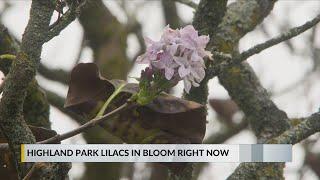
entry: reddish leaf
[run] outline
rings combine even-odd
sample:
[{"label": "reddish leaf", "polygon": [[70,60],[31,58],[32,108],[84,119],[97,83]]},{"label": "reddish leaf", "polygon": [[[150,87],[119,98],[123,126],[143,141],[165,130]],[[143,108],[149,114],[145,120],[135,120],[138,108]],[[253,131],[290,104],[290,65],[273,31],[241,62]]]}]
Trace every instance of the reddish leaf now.
[{"label": "reddish leaf", "polygon": [[94,63],[80,63],[72,70],[71,75],[69,88],[67,98],[65,103],[65,107],[71,108],[73,110],[79,113],[89,113],[97,105],[97,101],[104,99],[111,95],[114,90],[114,85],[110,82],[100,76],[99,71],[97,67]]},{"label": "reddish leaf", "polygon": [[[140,113],[138,121],[141,121],[142,126],[149,129],[158,129],[189,140],[192,143],[201,143],[205,133],[206,120],[205,119],[204,106],[194,102],[188,101],[166,94],[162,94],[151,103],[145,106],[140,107],[136,110]],[[96,65],[92,63],[88,63],[86,64],[79,64],[72,70],[70,86],[65,107],[71,108],[74,110],[82,111],[80,113],[87,115],[99,106],[105,100],[106,100],[119,85],[126,82],[119,80],[107,80],[99,75],[98,69]],[[132,84],[128,83],[122,91],[122,92],[113,102],[113,107],[118,106],[126,101],[130,96],[138,91],[138,84]],[[130,113],[122,113],[121,119],[130,123],[130,119],[136,118]],[[110,111],[113,109],[111,108],[106,111]],[[122,127],[120,131],[124,131]]]},{"label": "reddish leaf", "polygon": [[158,128],[176,135],[182,137],[189,139],[191,143],[201,143],[203,139],[205,134],[206,124],[206,116],[204,112],[204,107],[200,104],[194,102],[181,99],[167,94],[163,94],[157,98],[151,103],[145,107],[138,108],[138,110],[141,114],[141,120],[143,121],[143,125],[154,128]]}]

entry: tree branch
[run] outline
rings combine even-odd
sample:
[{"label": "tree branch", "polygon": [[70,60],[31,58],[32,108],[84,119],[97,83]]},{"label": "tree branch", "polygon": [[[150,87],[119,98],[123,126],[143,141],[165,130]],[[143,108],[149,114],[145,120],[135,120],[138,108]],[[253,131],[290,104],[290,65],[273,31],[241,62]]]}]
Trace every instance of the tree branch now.
[{"label": "tree branch", "polygon": [[56,81],[61,83],[65,85],[67,85],[69,83],[69,79],[70,75],[68,71],[61,69],[56,69],[50,68],[45,65],[41,63],[39,67],[38,72],[44,77],[50,80]]},{"label": "tree branch", "polygon": [[263,51],[271,47],[288,40],[303,33],[316,25],[320,22],[320,14],[313,19],[300,26],[292,28],[286,32],[279,35],[267,41],[260,44],[258,44],[242,52],[241,54],[233,56],[221,52],[213,51],[213,57],[215,58],[225,60],[223,61],[218,61],[213,63],[213,64],[207,71],[210,77],[216,76],[222,72],[227,68],[229,68],[246,60],[250,57]]},{"label": "tree branch", "polygon": [[319,112],[317,113],[316,113],[307,118],[303,121],[297,125],[281,134],[281,135],[269,141],[267,142],[269,143],[282,144],[294,144],[298,143],[303,140],[316,133],[320,132],[320,112]]},{"label": "tree branch", "polygon": [[100,124],[106,120],[113,117],[118,114],[135,106],[136,105],[131,103],[131,101],[120,106],[114,110],[101,117],[93,119],[84,124],[77,128],[69,132],[59,135],[58,135],[43,141],[37,143],[40,144],[46,144],[59,142],[63,140],[67,139],[83,132],[99,124]]},{"label": "tree branch", "polygon": [[[255,74],[249,65],[238,63],[224,69],[218,76],[221,83],[228,91],[232,98],[244,112],[260,142],[265,141],[272,136],[276,136],[286,130],[289,126],[288,119],[285,113],[277,108],[275,104],[271,101],[267,92],[261,85]],[[230,4],[223,21],[219,26],[216,36],[217,36],[212,43],[214,49],[224,53],[235,54],[238,42],[239,39],[254,28],[257,24],[261,22],[266,15],[271,11],[275,1],[255,0],[249,0],[243,1],[241,0],[234,3]],[[234,63],[234,59],[230,62],[223,59],[217,59],[215,63],[222,62],[221,64],[225,65],[229,63]],[[234,27],[239,29],[237,31],[233,31]]]},{"label": "tree branch", "polygon": [[251,56],[259,53],[264,50],[280,43],[284,41],[286,41],[294,37],[299,35],[304,32],[310,29],[314,26],[319,23],[320,19],[320,14],[313,19],[300,26],[293,28],[286,32],[263,43],[256,45],[253,47],[243,52],[238,56],[235,57],[235,61],[241,62],[241,61],[245,60]]},{"label": "tree branch", "polygon": [[86,122],[85,118],[65,108],[64,109],[65,98],[62,97],[58,95],[53,92],[46,89],[44,89],[45,93],[50,104],[59,110],[63,113],[64,113],[68,116],[73,119],[78,123],[83,124]]},{"label": "tree branch", "polygon": [[[220,82],[225,88],[233,99],[245,114],[255,134],[258,138],[258,142],[260,143],[264,142],[273,137],[275,137],[282,133],[290,127],[286,113],[280,110],[271,100],[268,93],[261,85],[256,75],[250,66],[246,63],[241,63],[225,69],[218,76]],[[246,34],[254,29],[269,14],[273,7],[276,0],[239,0],[230,4],[226,13],[215,34],[214,39],[210,44],[212,48],[212,51],[219,51],[228,54],[236,54],[238,51],[239,40]],[[257,179],[261,178],[268,179],[272,178],[279,179],[283,177],[283,163],[275,163],[263,164],[263,167],[259,167],[259,164],[251,163],[252,168],[253,167],[261,168],[263,172],[255,171],[249,174],[244,171],[240,171],[233,179]],[[227,64],[226,60],[217,58],[215,63],[222,61]],[[272,176],[269,176],[268,169],[272,169]],[[213,65],[212,64],[206,69],[210,69]]]},{"label": "tree branch", "polygon": [[88,41],[88,45],[93,51],[93,57],[94,61],[99,67],[101,71],[101,75],[110,79],[126,79],[132,64],[127,58],[126,52],[127,44],[127,30],[125,26],[118,21],[116,17],[112,15],[112,14],[104,4],[103,0],[87,0],[86,6],[84,6],[78,19],[82,26],[85,33],[86,38]]},{"label": "tree branch", "polygon": [[176,5],[174,1],[170,0],[161,0],[162,7],[164,16],[165,22],[166,25],[170,25],[171,28],[175,29],[180,27],[181,21],[180,17],[179,17]]},{"label": "tree branch", "polygon": [[[100,117],[96,118],[93,119],[85,123],[79,127],[75,129],[70,131],[63,134],[57,134],[57,135],[45,140],[37,142],[37,144],[46,144],[57,143],[74,136],[79,134],[89,129],[98,125],[102,125],[103,122],[127,110],[136,106],[137,105],[132,103],[132,102],[128,102],[122,105],[110,112]],[[4,144],[0,144],[1,145],[0,148],[4,149],[8,148],[6,146],[8,145]]]},{"label": "tree branch", "polygon": [[[210,35],[212,38],[216,28],[221,21],[225,13],[227,2],[227,0],[214,0],[216,1],[208,0],[200,0],[199,7],[196,12],[194,18],[193,24],[200,34],[205,35]],[[188,100],[194,101],[205,105],[207,104],[208,92],[208,82],[209,78],[205,77],[200,84],[200,86],[196,88],[192,88],[188,94],[184,93],[184,98]],[[186,169],[177,176],[170,174],[170,178],[175,179],[187,180],[192,179],[193,171],[193,165],[191,162]],[[205,116],[208,112],[204,109],[203,113]]]},{"label": "tree branch", "polygon": [[[286,131],[277,137],[273,138],[266,143],[277,144],[295,144],[318,132],[320,132],[320,113],[318,112],[305,119],[304,121],[290,129]],[[277,173],[275,169],[270,169],[273,163],[241,163],[237,168],[228,178],[228,180],[247,179],[256,179],[261,176],[258,175],[262,173],[264,177],[269,177],[266,179],[275,178]]]},{"label": "tree branch", "polygon": [[72,22],[76,19],[76,17],[80,15],[81,8],[83,7],[86,1],[87,0],[82,0],[84,1],[78,4],[77,1],[70,1],[73,3],[69,3],[69,8],[67,12],[54,24],[49,27],[50,31],[48,32],[47,33],[47,37],[45,38],[45,42],[47,42],[49,41],[56,36],[58,36],[63,29],[64,29]]},{"label": "tree branch", "polygon": [[[19,128],[20,123],[25,124],[24,120],[31,124],[33,124],[49,128],[51,124],[47,121],[49,114],[49,106],[43,93],[38,87],[38,85],[34,77],[36,68],[39,63],[42,46],[45,41],[47,31],[49,28],[49,24],[55,5],[56,1],[49,0],[45,1],[34,0],[32,3],[29,21],[24,33],[21,44],[16,39],[11,36],[3,25],[0,25],[0,37],[4,36],[6,38],[0,38],[0,44],[5,45],[0,47],[1,52],[17,54],[17,59],[6,63],[1,63],[1,69],[5,74],[9,73],[6,78],[3,97],[1,103],[8,103],[9,107],[7,109],[1,105],[1,116],[0,118],[5,118],[2,116],[11,116],[10,118],[6,118],[5,127],[6,131],[14,131],[14,133],[10,133],[9,137],[4,133],[10,145],[11,137],[17,135],[22,137],[12,137],[18,142],[13,145],[15,147],[9,146],[15,151],[15,162],[19,161],[20,143],[32,143],[33,140],[29,138],[28,128],[23,127]],[[58,179],[65,178],[70,167],[68,164],[54,163],[45,163],[39,171],[39,175],[43,178],[49,178]],[[18,171],[21,178],[26,172],[29,163],[19,163]],[[24,100],[25,90],[28,95]],[[2,112],[8,110],[9,115]],[[9,86],[7,94],[6,93],[6,87]],[[27,138],[31,141],[22,140]],[[23,108],[23,116],[21,111]]]},{"label": "tree branch", "polygon": [[44,38],[48,28],[53,11],[54,3],[48,0],[46,1],[34,0],[31,5],[30,18],[22,39],[21,48],[21,52],[18,53],[17,58],[13,63],[10,71],[6,78],[6,82],[4,86],[3,96],[0,103],[0,126],[3,133],[8,141],[10,148],[14,155],[14,157],[18,171],[20,177],[24,177],[27,169],[25,164],[20,163],[20,144],[27,143],[34,143],[35,139],[32,133],[28,127],[23,117],[23,104],[28,86],[33,79],[35,75],[37,65],[39,62]]},{"label": "tree branch", "polygon": [[[208,0],[202,0],[199,4],[199,6],[195,14],[193,24],[197,30],[199,30],[200,34],[204,35],[208,35],[211,37],[210,41],[213,41],[215,32],[224,15],[226,10],[227,0],[218,0],[214,1]],[[190,93],[188,94],[184,94],[185,98],[202,104],[207,104],[208,90],[208,82],[210,79],[207,75],[201,82],[199,87],[195,88],[191,88]],[[219,55],[219,52],[214,54]]]}]

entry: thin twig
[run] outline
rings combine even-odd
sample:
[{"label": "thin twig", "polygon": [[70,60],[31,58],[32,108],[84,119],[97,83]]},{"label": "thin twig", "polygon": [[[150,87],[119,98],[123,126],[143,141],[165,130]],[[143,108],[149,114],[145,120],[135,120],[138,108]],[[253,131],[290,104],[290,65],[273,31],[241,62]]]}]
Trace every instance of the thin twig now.
[{"label": "thin twig", "polygon": [[194,9],[197,9],[198,5],[191,0],[173,0],[175,1],[188,6]]},{"label": "thin twig", "polygon": [[303,87],[303,86],[312,76],[315,72],[314,70],[309,70],[303,75],[304,76],[293,83],[286,87],[278,91],[272,93],[273,97],[279,97],[284,95],[287,94],[293,90],[296,90],[298,86],[299,87]]},{"label": "thin twig", "polygon": [[318,23],[320,22],[320,13],[318,16],[302,25],[297,27],[295,27],[282,34],[275,37],[263,43],[256,45],[253,47],[245,51],[238,55],[232,56],[218,52],[213,51],[213,57],[216,58],[224,60],[225,61],[219,61],[214,62],[212,66],[208,68],[207,73],[208,77],[213,77],[218,74],[222,72],[225,68],[229,67],[235,64],[240,63],[244,61],[250,57],[263,51],[273,46],[297,36],[313,27]]},{"label": "thin twig", "polygon": [[61,18],[58,23],[55,23],[54,26],[50,26],[50,29],[52,29],[48,32],[47,37],[45,40],[46,43],[56,36],[58,36],[62,30],[66,28],[69,24],[75,20],[76,16],[76,11],[72,9],[69,9]]},{"label": "thin twig", "polygon": [[115,90],[106,101],[103,105],[99,111],[96,116],[96,118],[102,117],[105,111],[114,98],[121,93],[122,89],[124,88],[126,84],[124,83],[120,85],[119,86],[116,90],[115,88]]},{"label": "thin twig", "polygon": [[236,60],[241,61],[245,60],[251,56],[257,54],[266,49],[278,44],[282,42],[290,39],[308,30],[320,22],[320,14],[313,19],[300,26],[293,28],[286,32],[263,43],[256,45],[253,47],[243,52],[238,56],[237,55]]},{"label": "thin twig", "polygon": [[86,130],[91,128],[114,116],[126,110],[135,106],[135,104],[133,104],[130,102],[129,102],[122,105],[116,109],[103,116],[102,117],[93,119],[84,124],[77,128],[66,133],[58,135],[55,136],[50,138],[43,141],[37,142],[39,144],[43,144],[56,143],[74,136],[83,132]]},{"label": "thin twig", "polygon": [[30,179],[32,175],[35,170],[36,166],[36,163],[34,163],[31,168],[26,175],[22,180],[29,180]]},{"label": "thin twig", "polygon": [[[58,135],[55,136],[45,140],[37,142],[37,144],[45,144],[56,143],[74,136],[83,132],[95,126],[100,124],[106,120],[113,117],[118,114],[136,106],[136,104],[132,102],[129,102],[125,103],[114,110],[108,113],[101,117],[93,119],[84,124],[77,128],[66,133]],[[0,149],[1,151],[10,149],[7,143],[1,143],[0,145]]]},{"label": "thin twig", "polygon": [[70,4],[69,7],[68,11],[61,17],[57,23],[55,23],[49,27],[50,31],[47,34],[47,38],[46,36],[45,42],[47,42],[49,41],[56,36],[58,36],[62,30],[66,28],[69,24],[75,20],[77,16],[79,16],[81,9],[84,5],[86,1],[87,0],[85,0],[80,4],[76,5],[74,4]]}]

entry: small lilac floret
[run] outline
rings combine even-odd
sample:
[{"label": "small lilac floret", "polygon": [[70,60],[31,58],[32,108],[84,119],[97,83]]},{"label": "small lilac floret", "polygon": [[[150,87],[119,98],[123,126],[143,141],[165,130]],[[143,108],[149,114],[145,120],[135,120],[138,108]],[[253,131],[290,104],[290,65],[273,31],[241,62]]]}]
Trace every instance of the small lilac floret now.
[{"label": "small lilac floret", "polygon": [[148,64],[150,69],[156,69],[163,70],[166,79],[170,80],[175,76],[177,76],[184,81],[184,89],[188,94],[192,86],[198,87],[200,82],[204,79],[205,75],[205,67],[204,58],[207,57],[212,60],[212,55],[210,51],[206,51],[205,48],[210,39],[209,36],[199,35],[192,25],[189,25],[181,29],[172,29],[168,26],[166,26],[162,35],[159,41],[154,41],[149,38],[145,38],[145,42],[147,47],[146,52],[137,58],[137,62],[143,64]]}]

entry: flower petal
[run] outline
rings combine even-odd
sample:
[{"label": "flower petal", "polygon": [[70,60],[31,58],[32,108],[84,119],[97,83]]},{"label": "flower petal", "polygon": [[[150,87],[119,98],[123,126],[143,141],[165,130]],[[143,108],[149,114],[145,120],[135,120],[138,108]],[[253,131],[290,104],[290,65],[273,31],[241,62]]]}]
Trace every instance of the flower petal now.
[{"label": "flower petal", "polygon": [[192,76],[196,79],[197,82],[201,82],[205,76],[205,70],[202,68],[191,68],[191,72]]},{"label": "flower petal", "polygon": [[184,81],[184,89],[186,93],[190,93],[189,92],[191,88],[191,85],[190,80],[189,82],[187,78],[184,78],[183,83]]},{"label": "flower petal", "polygon": [[153,61],[151,62],[152,66],[156,68],[157,69],[164,69],[165,68],[165,64],[161,61],[160,60],[156,61]]},{"label": "flower petal", "polygon": [[138,56],[136,60],[137,63],[142,64],[148,64],[149,62],[147,58],[146,59],[146,54],[141,54],[143,55]]},{"label": "flower petal", "polygon": [[178,70],[179,76],[182,78],[189,74],[190,73],[190,69],[188,68],[183,67],[185,66],[180,66]]},{"label": "flower petal", "polygon": [[169,68],[165,68],[165,76],[167,80],[169,80],[173,77],[174,73],[174,69]]}]

